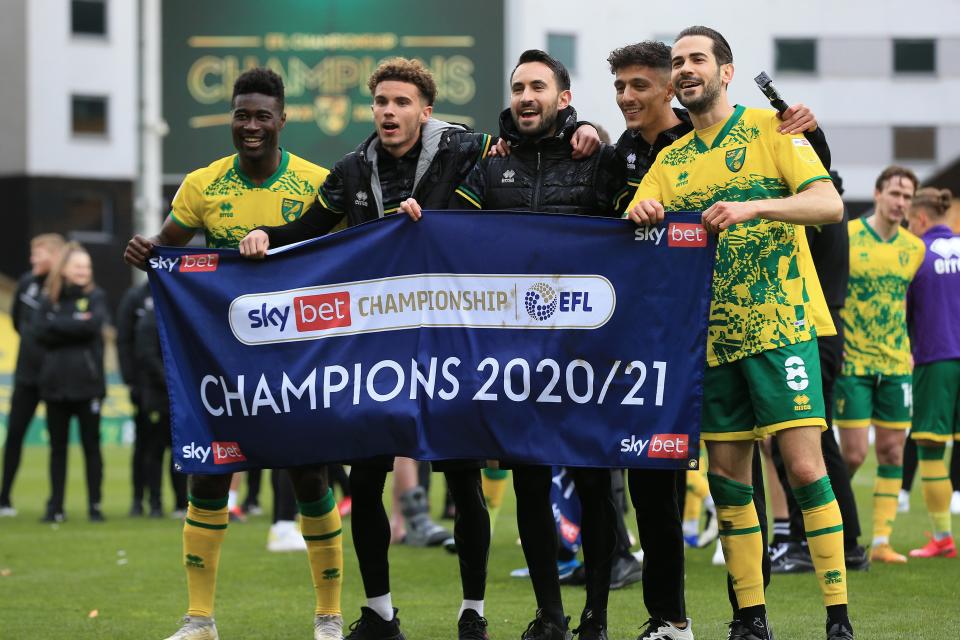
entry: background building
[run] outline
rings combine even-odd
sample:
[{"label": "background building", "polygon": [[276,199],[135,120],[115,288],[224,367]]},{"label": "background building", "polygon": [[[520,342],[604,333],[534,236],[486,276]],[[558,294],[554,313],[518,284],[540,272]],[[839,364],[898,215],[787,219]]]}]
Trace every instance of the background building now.
[{"label": "background building", "polygon": [[57,231],[83,242],[92,254],[97,280],[106,287],[114,304],[131,276],[117,261],[131,232],[134,183],[137,173],[137,2],[97,0],[1,0],[0,5],[0,58],[4,59],[0,97],[0,150],[0,188],[2,192],[3,231],[0,235],[0,272],[14,278],[28,267],[29,239],[39,233]]},{"label": "background building", "polygon": [[[231,152],[226,130],[230,79],[249,65],[268,64],[284,73],[289,86],[287,144],[311,160],[329,166],[371,129],[364,76],[379,59],[396,54],[421,56],[439,77],[442,93],[437,112],[488,131],[496,125],[496,111],[506,103],[507,75],[522,50],[533,47],[545,48],[566,63],[572,72],[574,103],[583,118],[603,125],[615,138],[623,128],[605,56],[617,46],[647,38],[671,42],[675,33],[693,21],[720,29],[732,44],[737,72],[730,92],[734,100],[753,107],[767,104],[751,80],[761,69],[769,72],[787,101],[810,104],[828,134],[835,167],[844,176],[847,202],[855,211],[869,207],[874,178],[885,165],[895,162],[911,166],[923,180],[960,190],[960,1],[916,0],[912,3],[811,0],[800,6],[784,0],[745,0],[734,6],[699,0],[682,5],[611,0],[503,0],[465,5],[434,0],[410,1],[398,15],[397,5],[375,0],[325,0],[316,4],[220,0],[162,0],[162,17],[146,30],[162,41],[163,113],[171,132],[164,142],[164,212],[185,171]],[[131,276],[118,260],[132,231],[136,181],[139,171],[140,9],[152,0],[0,0],[0,52],[5,61],[0,106],[0,170],[5,228],[0,238],[0,272],[12,277],[26,268],[29,237],[48,230],[66,233],[90,247],[99,279],[115,304]]]},{"label": "background building", "polygon": [[914,168],[921,180],[933,179],[960,158],[960,112],[955,108],[960,96],[960,3],[947,0],[917,0],[913,2],[811,0],[800,5],[784,0],[749,0],[736,3],[688,2],[681,6],[667,3],[595,1],[586,6],[575,0],[509,0],[507,12],[507,61],[515,60],[526,47],[541,46],[562,58],[572,70],[574,102],[584,117],[601,123],[613,134],[623,130],[621,115],[616,107],[606,55],[617,46],[650,38],[670,43],[679,30],[694,23],[712,26],[725,35],[734,53],[735,77],[730,90],[732,99],[747,106],[769,106],[752,80],[760,71],[767,71],[788,103],[803,102],[813,109],[829,138],[834,167],[844,176],[845,199],[855,207],[871,201],[874,179],[884,167],[895,162]]}]

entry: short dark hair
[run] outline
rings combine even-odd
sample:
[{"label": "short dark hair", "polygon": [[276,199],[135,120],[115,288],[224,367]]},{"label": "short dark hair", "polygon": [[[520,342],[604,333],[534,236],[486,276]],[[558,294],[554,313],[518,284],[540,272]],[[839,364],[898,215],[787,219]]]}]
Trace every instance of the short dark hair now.
[{"label": "short dark hair", "polygon": [[704,36],[712,40],[713,44],[713,52],[718,64],[728,64],[733,62],[732,50],[726,39],[717,31],[711,28],[698,25],[694,25],[683,30],[677,35],[676,40],[690,36]]},{"label": "short dark hair", "polygon": [[913,171],[906,167],[895,165],[891,165],[884,169],[878,177],[875,183],[875,188],[877,192],[882,191],[886,185],[892,178],[897,177],[904,178],[910,181],[913,185],[915,190],[919,187],[919,182],[917,177]]},{"label": "short dark hair", "polygon": [[383,61],[377,68],[368,80],[368,88],[373,95],[377,85],[382,82],[391,80],[409,83],[415,85],[428,105],[433,105],[437,94],[437,88],[434,80],[429,70],[418,60],[399,57],[395,57]]},{"label": "short dark hair", "polygon": [[522,64],[533,62],[539,62],[545,65],[551,69],[557,82],[560,91],[570,90],[571,84],[569,73],[564,65],[558,60],[542,50],[536,49],[530,49],[523,52],[520,56],[518,61],[510,75],[511,80],[518,67]]},{"label": "short dark hair", "polygon": [[631,66],[641,66],[667,73],[671,70],[671,49],[665,44],[658,41],[644,41],[618,48],[612,51],[607,58],[611,72],[615,74],[620,69]]},{"label": "short dark hair", "polygon": [[236,80],[233,88],[232,103],[238,95],[257,93],[276,98],[279,104],[280,109],[283,110],[285,102],[283,81],[277,73],[267,68],[259,67],[244,71]]}]

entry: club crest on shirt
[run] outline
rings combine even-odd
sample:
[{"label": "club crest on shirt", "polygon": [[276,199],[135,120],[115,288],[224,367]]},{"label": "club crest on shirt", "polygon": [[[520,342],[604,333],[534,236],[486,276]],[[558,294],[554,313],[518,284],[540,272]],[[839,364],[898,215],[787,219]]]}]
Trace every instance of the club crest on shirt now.
[{"label": "club crest on shirt", "polygon": [[291,222],[297,219],[301,215],[303,208],[303,203],[302,201],[290,198],[283,198],[281,204],[281,214],[285,222]]},{"label": "club crest on shirt", "polygon": [[746,147],[738,147],[738,148],[730,150],[725,153],[725,163],[729,170],[733,172],[738,172],[743,167],[746,154]]}]

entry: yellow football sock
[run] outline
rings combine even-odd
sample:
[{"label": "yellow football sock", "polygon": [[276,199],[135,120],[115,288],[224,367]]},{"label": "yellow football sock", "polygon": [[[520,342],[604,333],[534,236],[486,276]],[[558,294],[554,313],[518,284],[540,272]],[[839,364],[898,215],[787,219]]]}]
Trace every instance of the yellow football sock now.
[{"label": "yellow football sock", "polygon": [[184,566],[187,574],[187,583],[189,604],[187,614],[191,616],[204,616],[209,617],[213,615],[219,557],[229,518],[227,507],[227,498],[216,500],[205,500],[190,496],[183,531]]},{"label": "yellow football sock", "polygon": [[498,469],[484,468],[481,477],[482,487],[482,492],[487,503],[490,521],[491,532],[494,530],[495,522],[499,513],[507,486],[508,473],[506,470]]},{"label": "yellow football sock", "polygon": [[758,517],[753,501],[753,487],[714,474],[708,473],[709,487],[717,509],[717,517],[720,524],[720,538],[728,571],[732,579],[738,605],[741,609],[765,604],[762,569],[763,548]]},{"label": "yellow football sock", "polygon": [[951,481],[944,461],[945,447],[931,447],[919,446],[918,451],[918,458],[924,501],[931,518],[933,531],[936,536],[941,537],[950,534],[952,530],[951,523],[950,504],[952,493]]},{"label": "yellow football sock", "polygon": [[326,496],[318,501],[306,503],[298,502],[301,519],[301,531],[305,540],[316,597],[316,614],[341,614],[341,592],[343,568],[342,537],[341,521],[332,490],[328,490]]},{"label": "yellow football sock", "polygon": [[846,572],[844,554],[842,517],[829,478],[825,476],[810,484],[792,490],[802,511],[808,545],[822,593],[825,606],[847,605]]},{"label": "yellow football sock", "polygon": [[882,464],[878,466],[873,495],[873,538],[874,544],[889,542],[897,512],[899,492],[902,486],[903,466]]},{"label": "yellow football sock", "polygon": [[683,521],[699,521],[704,499],[709,495],[709,485],[705,476],[700,470],[688,470],[686,473],[686,494]]}]

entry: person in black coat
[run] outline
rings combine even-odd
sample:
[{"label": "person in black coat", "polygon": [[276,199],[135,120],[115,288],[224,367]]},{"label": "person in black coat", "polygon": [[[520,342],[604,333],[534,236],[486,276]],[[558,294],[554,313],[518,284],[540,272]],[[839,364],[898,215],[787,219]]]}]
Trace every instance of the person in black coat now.
[{"label": "person in black coat", "polygon": [[[138,318],[135,326],[133,342],[134,357],[137,364],[137,382],[139,389],[140,407],[144,414],[146,426],[144,433],[144,481],[150,492],[150,517],[162,516],[161,483],[165,450],[172,446],[169,401],[156,314],[152,297],[148,290],[143,302],[144,313]],[[175,470],[171,459],[170,470],[175,499],[174,512],[185,512],[187,507],[187,476]]]},{"label": "person in black coat", "polygon": [[145,471],[147,464],[145,458],[148,423],[147,416],[141,405],[141,392],[137,364],[134,351],[135,328],[146,312],[145,301],[150,295],[147,283],[131,287],[122,297],[118,307],[116,319],[116,344],[121,376],[129,390],[131,403],[134,409],[133,420],[135,426],[132,453],[131,475],[133,494],[129,515],[135,517],[143,515],[143,502],[146,488]]},{"label": "person in black coat", "polygon": [[0,489],[0,517],[11,517],[17,515],[11,501],[12,486],[20,463],[23,442],[40,400],[38,379],[44,351],[36,338],[34,328],[35,315],[39,308],[42,290],[51,268],[58,260],[65,240],[58,234],[42,234],[31,239],[30,270],[19,279],[14,295],[11,312],[14,328],[21,336],[14,379],[14,386],[8,417],[7,436],[4,448],[2,482]]},{"label": "person in black coat", "polygon": [[47,424],[51,449],[50,462],[51,493],[43,521],[60,522],[65,519],[64,504],[69,428],[71,417],[77,416],[85,460],[88,495],[88,511],[91,522],[104,520],[100,507],[103,463],[100,448],[100,407],[105,394],[104,357],[102,330],[107,318],[106,295],[94,282],[90,256],[80,244],[72,242],[66,245],[61,259],[48,278],[36,321],[37,338],[45,350],[39,378],[40,396],[47,406]]}]

